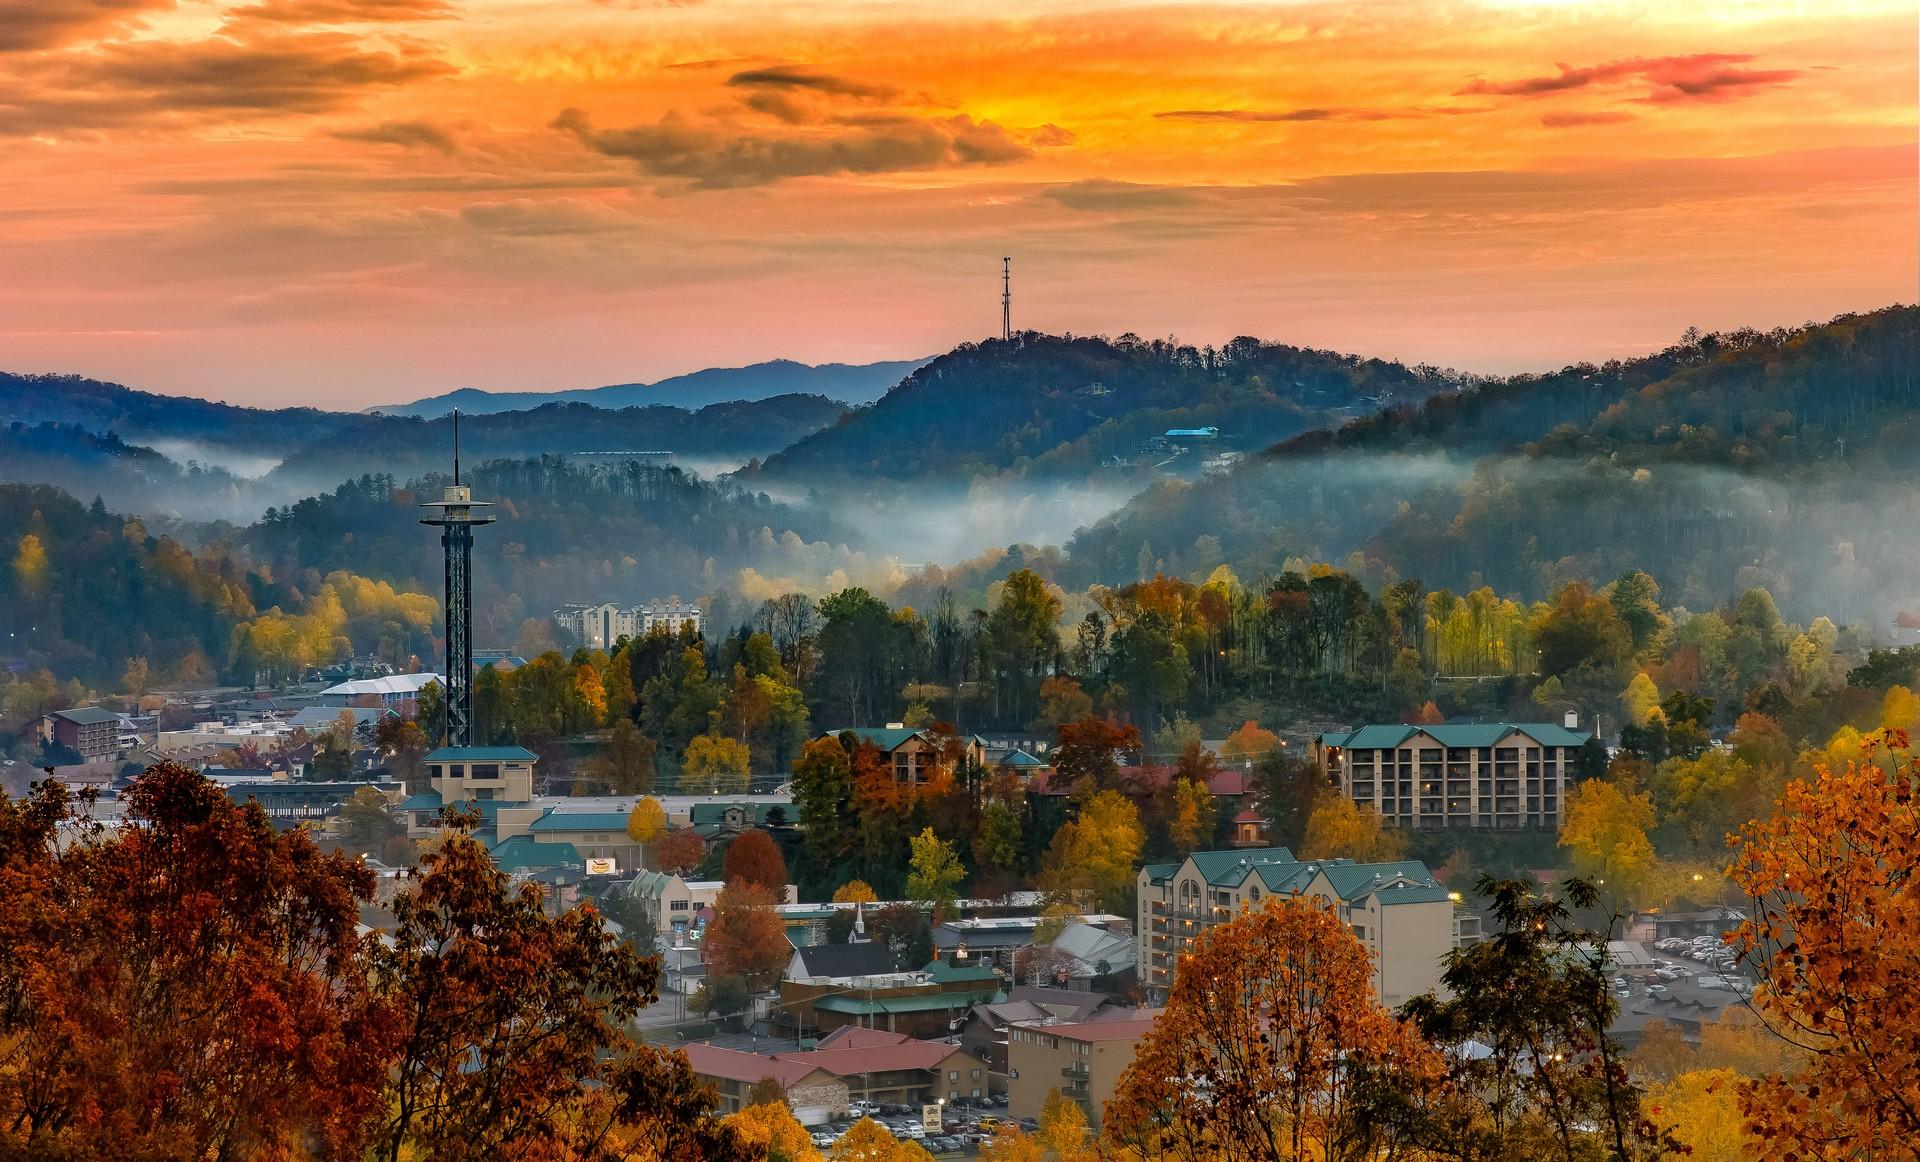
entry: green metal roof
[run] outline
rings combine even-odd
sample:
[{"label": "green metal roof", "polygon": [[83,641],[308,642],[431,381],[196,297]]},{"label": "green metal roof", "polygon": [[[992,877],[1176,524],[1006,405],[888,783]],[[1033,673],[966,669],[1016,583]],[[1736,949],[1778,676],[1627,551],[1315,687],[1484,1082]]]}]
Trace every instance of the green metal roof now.
[{"label": "green metal roof", "polygon": [[826,732],[826,736],[838,738],[840,735],[850,733],[886,752],[890,752],[905,742],[921,733],[919,728],[881,728],[847,727]]},{"label": "green metal roof", "polygon": [[537,755],[527,749],[516,746],[488,747],[458,747],[450,746],[436,749],[425,756],[425,761],[441,763],[456,762],[531,762],[537,760]]},{"label": "green metal roof", "polygon": [[528,870],[564,866],[584,867],[584,862],[571,842],[551,843],[539,842],[527,834],[507,839],[493,848],[491,853],[496,864],[504,871]]},{"label": "green metal roof", "polygon": [[120,718],[117,714],[96,706],[85,706],[51,712],[56,716],[63,718],[78,725],[94,725],[117,722]]},{"label": "green metal roof", "polygon": [[1269,847],[1256,849],[1197,852],[1190,856],[1196,867],[1209,884],[1220,886],[1236,886],[1245,880],[1251,866],[1257,863],[1293,863],[1296,859],[1286,847]]},{"label": "green metal roof", "polygon": [[1382,906],[1401,904],[1428,903],[1450,900],[1450,892],[1443,886],[1426,886],[1420,887],[1404,886],[1382,890],[1378,897]]},{"label": "green metal roof", "polygon": [[966,1009],[982,1001],[985,996],[998,991],[997,986],[992,989],[892,998],[877,998],[869,1000],[864,997],[843,994],[824,996],[813,1003],[815,1008],[833,1012],[861,1015],[919,1012],[943,1010],[952,1011]]},{"label": "green metal roof", "polygon": [[578,832],[584,831],[601,832],[614,831],[625,832],[628,815],[618,812],[573,812],[552,810],[528,826],[530,830],[536,832],[551,832],[555,831]]},{"label": "green metal roof", "polygon": [[1022,750],[1016,750],[1000,761],[1002,765],[1020,768],[1036,769],[1045,768],[1048,764],[1042,760]]},{"label": "green metal roof", "polygon": [[924,971],[928,972],[934,982],[945,983],[974,981],[998,987],[999,976],[988,969],[972,966],[957,966],[944,959],[936,959],[926,966]]},{"label": "green metal roof", "polygon": [[1147,874],[1150,883],[1157,884],[1166,884],[1181,865],[1177,863],[1146,864],[1141,870]]},{"label": "green metal roof", "polygon": [[1588,735],[1545,723],[1452,724],[1418,726],[1370,724],[1349,732],[1329,732],[1320,737],[1321,745],[1346,749],[1395,749],[1416,734],[1424,733],[1442,746],[1452,748],[1477,748],[1494,746],[1511,734],[1519,733],[1546,747],[1579,747],[1587,741]]},{"label": "green metal roof", "polygon": [[1370,863],[1322,862],[1318,865],[1336,892],[1345,900],[1360,898],[1386,881],[1402,877],[1415,881],[1420,886],[1430,885],[1434,882],[1425,864],[1419,861],[1400,861],[1387,863]]},{"label": "green metal roof", "polygon": [[437,810],[444,805],[443,796],[437,791],[429,790],[410,795],[399,804],[399,809],[407,811],[428,810]]}]

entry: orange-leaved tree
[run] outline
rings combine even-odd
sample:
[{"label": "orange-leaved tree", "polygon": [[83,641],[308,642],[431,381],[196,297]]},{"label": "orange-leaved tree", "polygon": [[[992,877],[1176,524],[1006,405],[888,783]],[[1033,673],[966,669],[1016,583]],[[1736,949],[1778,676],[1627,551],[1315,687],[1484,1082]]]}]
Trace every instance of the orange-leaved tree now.
[{"label": "orange-leaved tree", "polygon": [[1166,1007],[1152,1031],[1142,1039],[1104,1114],[1108,1144],[1149,1158],[1313,1160],[1319,1162],[1404,1156],[1403,1119],[1385,1115],[1440,1082],[1444,1063],[1408,1023],[1381,1009],[1371,990],[1372,969],[1367,949],[1318,901],[1270,897],[1266,903],[1204,933],[1176,973]]},{"label": "orange-leaved tree", "polygon": [[792,949],[780,916],[772,910],[773,898],[765,889],[751,883],[730,884],[719,893],[702,945],[710,974],[715,977],[740,976],[755,988],[769,987],[789,961]]},{"label": "orange-leaved tree", "polygon": [[1771,1029],[1810,1055],[1798,1071],[1741,1083],[1743,1110],[1766,1144],[1766,1157],[1920,1157],[1920,990],[1913,985],[1920,972],[1920,816],[1920,760],[1895,765],[1885,755],[1908,749],[1904,731],[1869,737],[1862,760],[1788,784],[1778,815],[1749,824],[1736,839],[1731,879],[1751,897],[1750,918],[1729,938],[1745,960],[1757,967],[1765,980],[1753,1003]]}]

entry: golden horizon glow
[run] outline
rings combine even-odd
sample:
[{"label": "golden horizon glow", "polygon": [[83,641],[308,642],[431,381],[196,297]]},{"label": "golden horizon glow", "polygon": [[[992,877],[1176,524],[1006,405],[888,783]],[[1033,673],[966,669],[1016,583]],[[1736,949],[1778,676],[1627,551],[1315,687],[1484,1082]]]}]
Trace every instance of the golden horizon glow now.
[{"label": "golden horizon glow", "polygon": [[1163,334],[1215,344],[1238,334],[1495,372],[1628,355],[1667,344],[1686,326],[1781,325],[1915,298],[1915,16],[1909,5],[1736,2],[1679,10],[1654,2],[1202,3],[925,4],[867,0],[776,7],[735,0],[0,0],[0,261],[16,274],[0,297],[0,364],[11,370],[69,371],[246,402],[365,406],[470,385],[512,390],[588,386],[776,357],[848,362],[927,355],[998,329],[998,256],[1015,254],[1016,325],[1056,331]]}]

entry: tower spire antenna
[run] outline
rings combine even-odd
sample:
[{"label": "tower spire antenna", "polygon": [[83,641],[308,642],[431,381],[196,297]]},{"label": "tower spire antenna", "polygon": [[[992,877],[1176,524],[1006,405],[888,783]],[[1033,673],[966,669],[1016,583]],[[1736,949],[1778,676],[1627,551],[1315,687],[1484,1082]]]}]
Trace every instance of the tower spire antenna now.
[{"label": "tower spire antenna", "polygon": [[453,460],[453,483],[456,487],[460,484],[459,429],[460,412],[456,406],[452,412]]},{"label": "tower spire antenna", "polygon": [[1002,303],[1003,325],[1003,340],[1011,340],[1010,291],[1010,265],[1011,261],[1010,257],[1003,257],[1003,288]]}]

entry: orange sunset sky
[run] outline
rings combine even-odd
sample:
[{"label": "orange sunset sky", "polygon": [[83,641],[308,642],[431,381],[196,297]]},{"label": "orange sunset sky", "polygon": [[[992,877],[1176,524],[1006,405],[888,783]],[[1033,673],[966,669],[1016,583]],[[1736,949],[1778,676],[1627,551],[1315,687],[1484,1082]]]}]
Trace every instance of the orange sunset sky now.
[{"label": "orange sunset sky", "polygon": [[1911,0],[1173,4],[1091,0],[787,0],[0,0],[0,369],[80,373],[240,402],[357,407],[461,387],[585,387],[775,357],[848,362],[927,355],[999,331],[999,256],[1015,256],[1015,326],[1220,343],[1239,334],[1499,373],[1663,347],[1688,326],[1786,325],[1916,298],[1915,7]]}]

